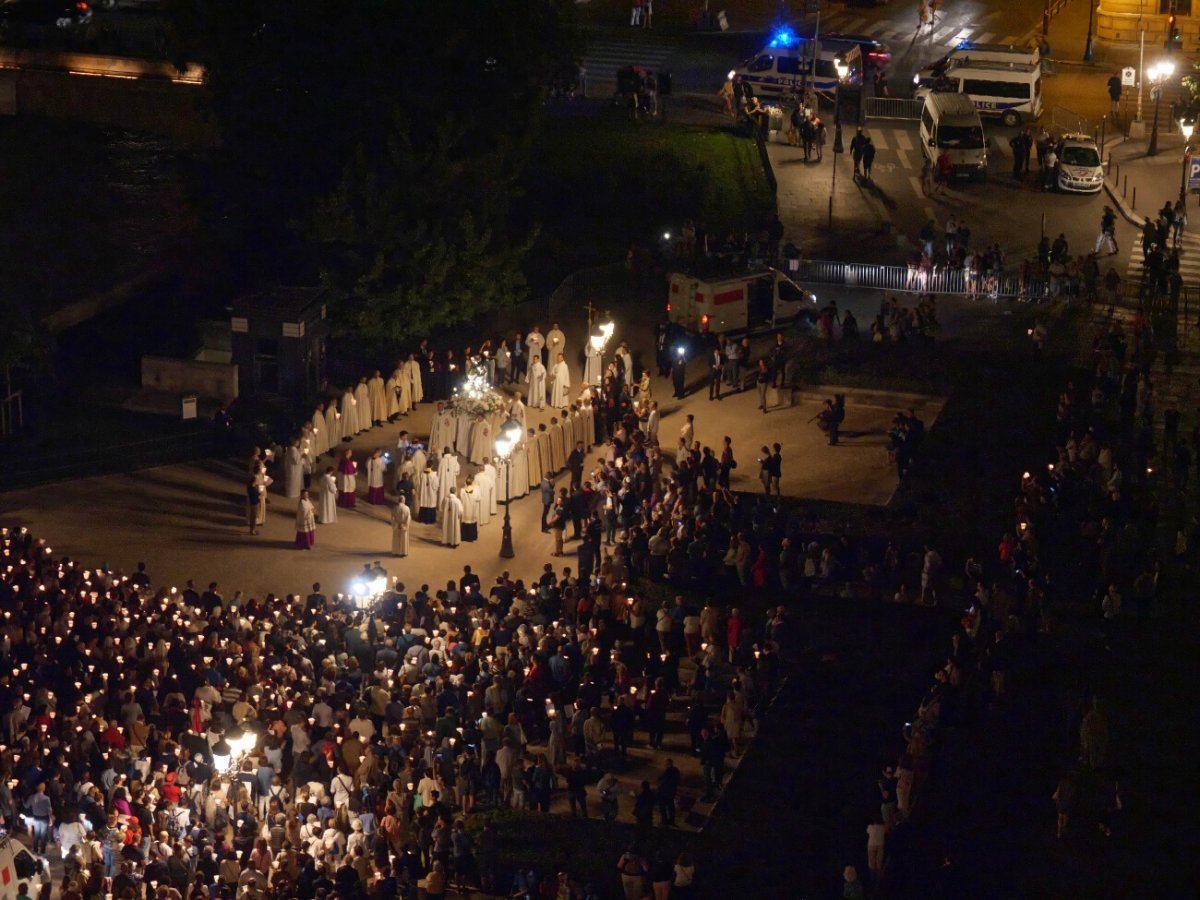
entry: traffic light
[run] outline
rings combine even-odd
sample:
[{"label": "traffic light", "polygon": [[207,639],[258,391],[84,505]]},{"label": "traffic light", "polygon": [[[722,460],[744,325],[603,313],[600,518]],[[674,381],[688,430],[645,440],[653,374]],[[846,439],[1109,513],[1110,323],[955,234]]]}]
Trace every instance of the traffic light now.
[{"label": "traffic light", "polygon": [[1182,37],[1177,24],[1176,14],[1171,14],[1168,18],[1167,38],[1165,44],[1166,50],[1177,50],[1181,48],[1182,44]]}]

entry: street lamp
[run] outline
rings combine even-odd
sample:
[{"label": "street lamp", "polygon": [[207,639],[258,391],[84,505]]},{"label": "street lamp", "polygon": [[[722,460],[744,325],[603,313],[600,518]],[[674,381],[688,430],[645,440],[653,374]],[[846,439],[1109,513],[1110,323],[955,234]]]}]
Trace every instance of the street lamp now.
[{"label": "street lamp", "polygon": [[835,59],[834,64],[838,79],[835,91],[835,104],[834,119],[835,131],[833,147],[834,156],[830,192],[828,204],[828,216],[827,229],[832,235],[833,204],[836,179],[838,157],[844,150],[841,128],[840,111],[841,91],[842,83],[849,71],[849,66],[842,55],[838,55]]},{"label": "street lamp", "polygon": [[1093,61],[1093,30],[1094,16],[1097,4],[1094,0],[1089,0],[1089,16],[1088,27],[1083,60],[1089,63]]},{"label": "street lamp", "polygon": [[589,345],[598,361],[596,370],[598,375],[597,384],[602,385],[603,381],[603,353],[615,330],[615,323],[610,318],[598,326],[598,333],[589,336]]},{"label": "street lamp", "polygon": [[505,464],[505,479],[506,483],[505,506],[501,546],[499,555],[503,558],[513,558],[515,554],[513,546],[510,514],[511,492],[511,456],[523,433],[521,425],[512,417],[502,426],[494,444],[497,455]]},{"label": "street lamp", "polygon": [[1148,69],[1146,74],[1151,83],[1153,98],[1155,102],[1150,141],[1147,151],[1147,156],[1155,156],[1158,151],[1158,138],[1157,125],[1163,85],[1174,74],[1174,64],[1169,61],[1161,61]]},{"label": "street lamp", "polygon": [[1181,203],[1185,201],[1188,177],[1190,142],[1195,129],[1196,121],[1194,116],[1189,112],[1179,119],[1180,129],[1185,141],[1183,155],[1179,199]]}]

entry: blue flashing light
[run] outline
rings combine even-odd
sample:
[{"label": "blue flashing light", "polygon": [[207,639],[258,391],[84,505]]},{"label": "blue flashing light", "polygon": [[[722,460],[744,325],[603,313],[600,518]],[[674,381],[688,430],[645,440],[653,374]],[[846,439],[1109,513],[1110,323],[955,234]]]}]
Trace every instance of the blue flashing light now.
[{"label": "blue flashing light", "polygon": [[768,45],[771,48],[783,48],[796,46],[799,42],[798,37],[792,29],[784,27],[777,30],[773,35]]},{"label": "blue flashing light", "polygon": [[975,48],[975,43],[969,39],[964,39],[958,43],[956,49],[961,50],[970,50]]}]

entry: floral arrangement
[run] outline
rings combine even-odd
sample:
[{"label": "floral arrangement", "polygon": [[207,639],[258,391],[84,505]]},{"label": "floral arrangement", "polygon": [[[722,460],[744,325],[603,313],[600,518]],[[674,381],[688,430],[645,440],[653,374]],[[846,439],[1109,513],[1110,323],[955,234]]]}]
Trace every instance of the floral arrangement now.
[{"label": "floral arrangement", "polygon": [[492,389],[488,381],[486,366],[475,364],[469,367],[463,382],[454,389],[453,394],[447,405],[449,411],[455,415],[465,415],[475,419],[483,419],[492,417],[504,412],[508,405],[508,398]]}]

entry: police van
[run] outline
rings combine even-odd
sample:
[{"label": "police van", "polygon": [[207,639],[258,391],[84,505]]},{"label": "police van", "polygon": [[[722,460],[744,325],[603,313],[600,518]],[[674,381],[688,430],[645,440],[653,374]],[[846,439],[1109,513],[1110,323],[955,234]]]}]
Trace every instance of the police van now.
[{"label": "police van", "polygon": [[965,61],[974,61],[978,63],[996,63],[1006,65],[1010,63],[1041,66],[1041,55],[1038,48],[1011,44],[988,44],[963,41],[947,54],[928,66],[918,71],[913,77],[913,83],[916,88],[930,85],[954,66]]},{"label": "police van", "polygon": [[38,897],[43,887],[51,884],[51,875],[48,864],[45,860],[37,857],[20,842],[8,836],[2,836],[0,840],[0,900],[16,900],[20,886],[25,884],[29,897]]},{"label": "police van", "polygon": [[914,96],[923,99],[935,93],[959,93],[968,95],[981,115],[999,117],[1007,127],[1037,119],[1042,112],[1041,79],[1041,66],[1022,63],[1004,64],[963,59],[950,68],[934,84],[919,88]]},{"label": "police van", "polygon": [[922,110],[919,128],[922,150],[934,165],[943,152],[949,156],[952,165],[951,174],[956,177],[979,178],[987,176],[987,142],[978,111],[970,98],[962,94],[944,93],[933,93],[926,98]]},{"label": "police van", "polygon": [[710,280],[681,272],[670,274],[667,308],[669,321],[689,331],[719,334],[770,331],[800,319],[816,317],[817,298],[776,269],[767,268],[759,271]]},{"label": "police van", "polygon": [[789,30],[783,29],[776,33],[766,47],[728,73],[730,79],[740,78],[743,83],[750,85],[756,95],[763,96],[802,93],[806,82],[810,90],[832,91],[839,82],[837,63],[840,59],[847,67],[846,83],[859,83],[862,76],[861,49],[853,42],[833,40],[826,47],[823,41],[799,37]]}]

